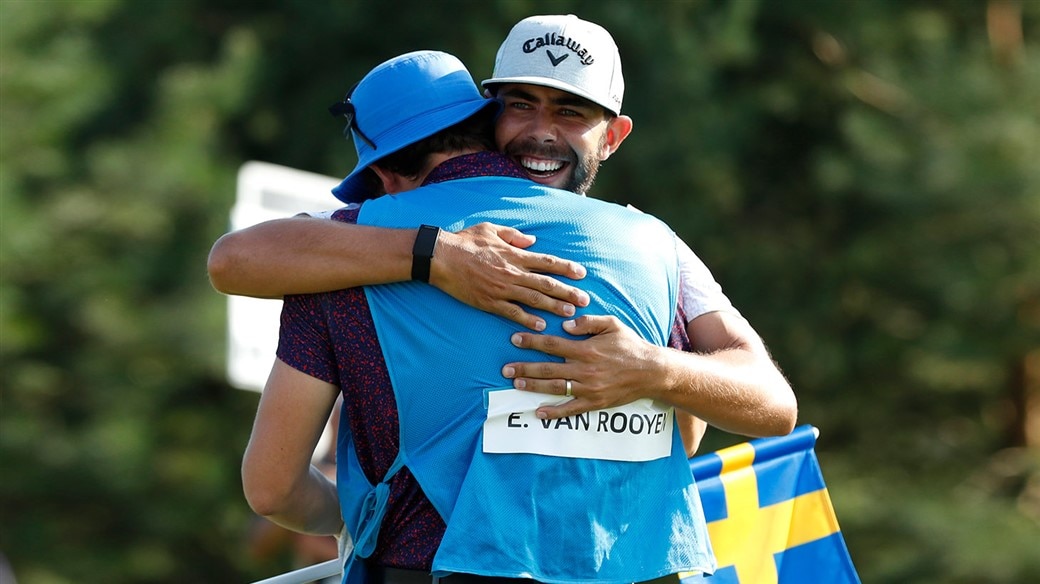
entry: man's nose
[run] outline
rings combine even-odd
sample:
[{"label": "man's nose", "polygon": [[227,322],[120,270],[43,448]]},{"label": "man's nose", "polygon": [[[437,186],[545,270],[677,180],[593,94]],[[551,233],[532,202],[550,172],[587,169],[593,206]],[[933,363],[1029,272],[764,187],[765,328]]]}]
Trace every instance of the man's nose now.
[{"label": "man's nose", "polygon": [[529,130],[531,137],[539,143],[551,143],[556,141],[557,137],[557,129],[551,115],[547,113],[539,113],[532,118]]}]

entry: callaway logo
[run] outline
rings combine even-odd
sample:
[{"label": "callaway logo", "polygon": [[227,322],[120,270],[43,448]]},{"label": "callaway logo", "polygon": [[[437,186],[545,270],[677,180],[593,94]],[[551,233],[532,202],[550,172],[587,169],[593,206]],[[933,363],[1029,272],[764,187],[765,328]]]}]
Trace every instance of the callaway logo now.
[{"label": "callaway logo", "polygon": [[[590,52],[579,43],[571,38],[560,36],[554,33],[548,33],[543,36],[529,39],[523,43],[523,51],[526,53],[532,53],[540,48],[544,47],[557,46],[562,47],[574,53],[583,65],[589,65],[593,63],[594,59]],[[547,49],[546,53],[554,67],[556,66],[568,57],[568,53],[564,53],[558,57]]]},{"label": "callaway logo", "polygon": [[554,67],[567,58],[570,54],[565,53],[558,57],[556,57],[553,53],[546,49],[546,54]]}]

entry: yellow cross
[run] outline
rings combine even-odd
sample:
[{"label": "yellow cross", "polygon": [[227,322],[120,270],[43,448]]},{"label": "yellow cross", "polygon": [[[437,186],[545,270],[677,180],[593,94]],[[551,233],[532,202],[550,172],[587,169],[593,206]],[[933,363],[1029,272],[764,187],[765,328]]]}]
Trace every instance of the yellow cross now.
[{"label": "yellow cross", "polygon": [[723,465],[720,476],[726,495],[727,517],[708,524],[709,535],[719,567],[734,565],[740,584],[778,584],[778,575],[774,558],[775,553],[831,535],[839,530],[834,512],[826,488],[764,507],[759,507],[757,476],[753,468],[754,448],[749,444],[742,444],[727,449],[721,454]]}]

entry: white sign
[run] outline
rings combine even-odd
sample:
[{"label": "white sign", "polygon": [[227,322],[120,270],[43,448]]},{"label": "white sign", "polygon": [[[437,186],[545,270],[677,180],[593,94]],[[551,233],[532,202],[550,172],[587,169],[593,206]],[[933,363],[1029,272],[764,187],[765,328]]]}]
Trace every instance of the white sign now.
[{"label": "white sign", "polygon": [[[235,204],[231,212],[231,230],[237,230],[268,220],[288,217],[303,212],[319,212],[344,206],[330,192],[340,179],[268,163],[252,161],[245,164],[239,171]],[[237,296],[228,296],[228,347],[227,372],[229,383],[237,388],[258,391],[263,389],[275,357],[278,336],[281,301]]]},{"label": "white sign", "polygon": [[535,414],[535,410],[544,405],[557,405],[573,399],[512,389],[487,391],[488,411],[484,427],[483,451],[487,453],[529,453],[553,456],[624,461],[646,461],[667,457],[671,452],[672,445],[674,409],[649,399],[642,399],[625,405],[552,420],[541,420]]}]

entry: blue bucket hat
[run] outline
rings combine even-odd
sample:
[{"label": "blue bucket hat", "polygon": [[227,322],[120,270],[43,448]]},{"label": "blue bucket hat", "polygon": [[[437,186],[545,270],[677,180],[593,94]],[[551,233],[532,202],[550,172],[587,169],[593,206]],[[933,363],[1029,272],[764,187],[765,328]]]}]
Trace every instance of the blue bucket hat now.
[{"label": "blue bucket hat", "polygon": [[501,107],[498,101],[482,97],[469,72],[459,59],[447,53],[427,50],[408,53],[386,61],[372,70],[350,90],[344,100],[329,108],[333,115],[342,115],[348,119],[348,129],[352,135],[358,158],[357,167],[331,192],[344,203],[360,202],[373,197],[361,175],[363,170],[380,159],[466,119],[486,107]]}]

